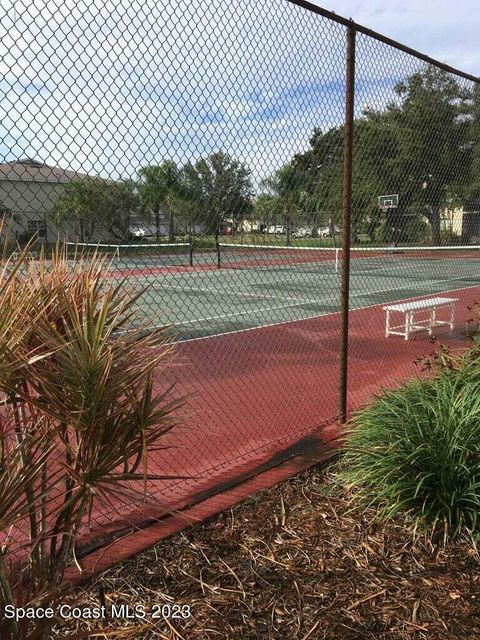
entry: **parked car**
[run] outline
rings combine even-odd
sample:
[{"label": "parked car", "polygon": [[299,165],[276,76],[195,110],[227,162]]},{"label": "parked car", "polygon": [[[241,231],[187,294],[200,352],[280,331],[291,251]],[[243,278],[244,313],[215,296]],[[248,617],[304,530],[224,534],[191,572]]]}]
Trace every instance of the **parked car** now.
[{"label": "parked car", "polygon": [[309,237],[313,236],[313,229],[311,228],[298,228],[293,232],[292,236],[296,238]]},{"label": "parked car", "polygon": [[268,228],[267,232],[270,234],[277,234],[281,235],[285,233],[285,231],[284,226],[280,225],[275,225],[268,227]]},{"label": "parked car", "polygon": [[[330,227],[320,227],[318,230],[318,236],[322,238],[327,238],[332,236]],[[335,235],[340,235],[341,231],[338,226],[334,226],[334,231]]]},{"label": "parked car", "polygon": [[151,237],[152,235],[151,231],[147,227],[136,225],[134,226],[130,226],[128,230],[128,234],[129,240],[142,240],[148,237]]}]

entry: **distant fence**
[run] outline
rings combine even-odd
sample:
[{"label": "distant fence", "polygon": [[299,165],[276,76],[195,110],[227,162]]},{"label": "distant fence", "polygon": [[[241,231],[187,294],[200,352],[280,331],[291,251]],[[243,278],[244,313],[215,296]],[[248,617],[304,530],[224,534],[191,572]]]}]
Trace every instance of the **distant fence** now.
[{"label": "distant fence", "polygon": [[[345,418],[375,391],[416,373],[413,361],[433,348],[420,332],[410,341],[384,336],[384,303],[446,293],[458,299],[455,331],[440,330],[439,339],[467,345],[469,307],[480,295],[480,80],[304,1],[242,0],[231,4],[211,1],[71,3],[63,1],[6,0],[0,9],[0,211],[5,219],[3,231],[13,249],[34,237],[36,247],[65,240],[84,253],[95,247],[112,255],[107,279],[149,289],[139,300],[140,318],[151,327],[169,324],[177,347],[177,364],[157,385],[175,384],[176,393],[190,397],[169,448],[151,458],[152,470],[191,477],[191,481],[152,481],[151,494],[163,502],[178,504],[219,477],[235,477],[239,468],[282,451],[322,426]],[[115,512],[100,508],[94,513],[98,526],[131,514],[131,505],[121,505]]]}]

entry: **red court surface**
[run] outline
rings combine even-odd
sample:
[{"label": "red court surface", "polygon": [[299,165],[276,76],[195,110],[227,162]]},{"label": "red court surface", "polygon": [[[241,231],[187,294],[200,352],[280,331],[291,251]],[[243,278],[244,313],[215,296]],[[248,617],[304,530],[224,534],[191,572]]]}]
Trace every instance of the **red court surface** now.
[{"label": "red court surface", "polygon": [[[139,487],[138,500],[94,510],[92,528],[82,534],[77,555],[85,570],[83,578],[150,545],[176,530],[205,517],[323,458],[334,448],[341,429],[337,422],[340,326],[338,313],[311,319],[188,341],[177,345],[175,364],[157,383],[160,389],[175,382],[175,395],[186,396],[186,404],[179,410],[178,425],[168,436],[169,449],[151,455],[149,466],[152,473],[187,477],[180,480],[150,482],[150,494],[153,500],[143,505]],[[436,346],[425,332],[413,334],[409,340],[384,336],[385,318],[381,305],[351,311],[350,319],[349,410],[357,409],[383,387],[392,387],[414,375],[425,375],[415,361],[432,353]],[[455,329],[440,327],[437,336],[438,342],[456,348],[466,348],[469,344],[468,308],[480,295],[478,287],[448,293],[458,299]],[[173,518],[167,512],[189,509]],[[75,570],[70,577],[78,580]]]},{"label": "red court surface", "polygon": [[[297,456],[301,457],[313,452],[312,459],[318,459],[333,446],[341,429],[334,419],[338,410],[339,315],[332,314],[308,320],[188,341],[178,345],[176,365],[159,384],[175,382],[177,394],[188,397],[185,406],[181,409],[180,424],[168,437],[173,449],[156,454],[150,461],[151,473],[191,476],[186,480],[151,483],[151,494],[169,508],[182,509],[209,499],[240,484],[250,478]],[[381,305],[352,311],[350,320],[349,409],[355,410],[383,387],[392,387],[414,375],[425,375],[415,361],[432,353],[440,342],[459,349],[469,346],[469,309],[479,289],[470,288],[448,293],[459,299],[454,332],[441,326],[436,336],[437,344],[424,332],[413,334],[408,342],[399,337],[384,338],[384,313]],[[152,537],[167,535],[168,524],[153,525],[155,521],[164,517],[166,512],[154,505],[144,508],[140,503],[136,508],[120,506],[116,514],[97,513],[97,525],[90,533],[86,550],[98,549],[109,540],[113,531],[143,528],[114,546],[116,558],[152,544]],[[97,550],[89,561],[84,557],[91,570],[94,557],[102,568],[111,553],[111,549],[100,563],[102,552]]]}]

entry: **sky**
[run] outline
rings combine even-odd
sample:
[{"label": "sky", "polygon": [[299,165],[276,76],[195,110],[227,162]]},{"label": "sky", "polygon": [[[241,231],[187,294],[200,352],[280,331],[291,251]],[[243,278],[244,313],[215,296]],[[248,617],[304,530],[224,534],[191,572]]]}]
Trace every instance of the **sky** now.
[{"label": "sky", "polygon": [[[27,156],[61,167],[115,179],[135,177],[139,167],[172,159],[180,165],[222,149],[249,166],[255,185],[307,147],[314,128],[325,130],[341,124],[344,110],[345,27],[281,0],[237,0],[228,4],[224,0],[0,0],[0,162]],[[414,47],[434,57],[474,73],[480,70],[479,50],[474,37],[479,32],[480,18],[474,8],[478,0],[456,0],[455,13],[466,17],[453,21],[445,0],[387,0],[379,1],[339,0],[325,7]],[[356,112],[359,116],[365,107],[381,109],[395,100],[394,85],[422,68],[418,60],[360,34],[357,39]]]},{"label": "sky", "polygon": [[480,6],[478,0],[329,0],[313,3],[359,23],[420,51],[438,60],[476,76],[480,76],[480,49],[479,45],[480,22]]}]

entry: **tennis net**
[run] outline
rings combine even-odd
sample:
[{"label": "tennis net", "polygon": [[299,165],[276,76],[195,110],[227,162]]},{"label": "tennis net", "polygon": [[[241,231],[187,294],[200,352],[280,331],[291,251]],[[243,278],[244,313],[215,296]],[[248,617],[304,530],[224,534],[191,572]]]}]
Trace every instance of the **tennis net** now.
[{"label": "tennis net", "polygon": [[324,267],[328,271],[339,271],[340,249],[326,247],[299,247],[271,245],[259,245],[224,243],[218,243],[218,264],[220,268],[237,269],[286,269],[295,268],[307,271],[313,268]]},{"label": "tennis net", "polygon": [[67,242],[68,254],[75,259],[84,259],[95,254],[106,255],[113,263],[127,266],[141,266],[147,264],[151,265],[170,266],[192,265],[193,261],[192,247],[190,243],[128,244],[109,244],[77,243]]},{"label": "tennis net", "polygon": [[[253,245],[226,243],[218,243],[218,263],[220,267],[231,269],[266,269],[285,270],[292,269],[321,272],[340,272],[343,249],[330,247],[318,247],[263,245]],[[441,246],[429,247],[424,246],[386,247],[352,247],[350,256],[352,270],[381,269],[389,267],[404,266],[419,270],[430,266],[460,267],[464,264],[469,264],[475,268],[480,267],[480,245]]]},{"label": "tennis net", "polygon": [[371,247],[351,247],[351,260],[352,268],[363,270],[370,268],[375,269],[384,269],[390,267],[404,267],[409,270],[414,271],[428,270],[443,269],[460,269],[465,265],[469,265],[476,269],[480,267],[480,246],[466,245],[439,246]]}]

